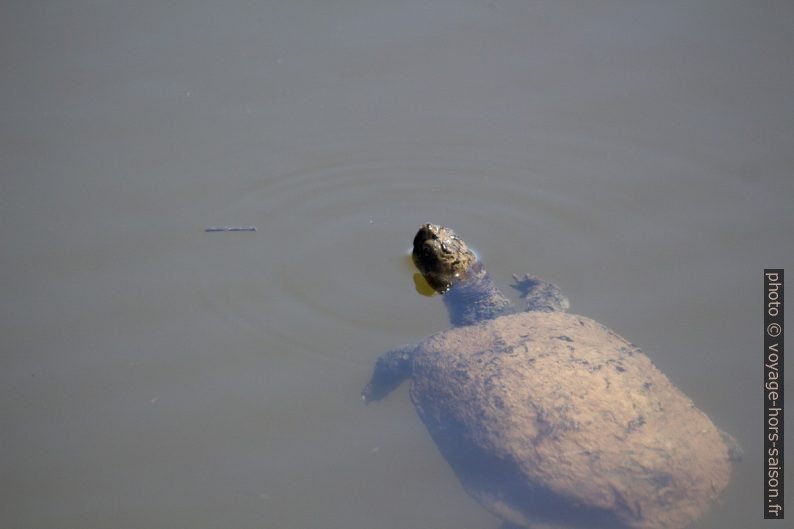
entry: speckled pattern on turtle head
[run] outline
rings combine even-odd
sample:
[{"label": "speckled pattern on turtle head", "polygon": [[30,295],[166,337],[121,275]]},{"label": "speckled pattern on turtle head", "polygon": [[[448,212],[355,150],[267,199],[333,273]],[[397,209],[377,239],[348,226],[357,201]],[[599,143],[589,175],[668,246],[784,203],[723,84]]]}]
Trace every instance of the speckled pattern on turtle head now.
[{"label": "speckled pattern on turtle head", "polygon": [[432,287],[442,294],[453,326],[416,344],[397,348],[381,356],[361,397],[367,402],[380,400],[406,380],[411,379],[410,397],[430,434],[467,491],[492,513],[511,524],[530,528],[681,529],[705,513],[729,481],[735,443],[660,372],[638,348],[606,327],[584,316],[565,313],[570,303],[555,285],[533,276],[516,277],[515,287],[527,304],[525,312],[517,312],[510,300],[497,289],[481,263],[452,229],[425,223],[414,238],[413,261]]}]

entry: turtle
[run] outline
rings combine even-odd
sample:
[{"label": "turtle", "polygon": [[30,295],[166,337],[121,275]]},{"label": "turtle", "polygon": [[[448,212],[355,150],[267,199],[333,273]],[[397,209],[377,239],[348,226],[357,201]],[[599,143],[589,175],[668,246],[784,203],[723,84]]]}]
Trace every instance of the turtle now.
[{"label": "turtle", "polygon": [[504,527],[550,528],[681,529],[704,514],[729,482],[732,462],[739,458],[738,445],[677,389],[638,347],[593,319],[567,312],[570,302],[555,284],[533,275],[512,276],[527,309],[519,311],[497,287],[474,252],[448,227],[427,223],[420,227],[413,241],[412,261],[430,286],[443,297],[452,327],[414,344],[393,349],[377,359],[371,379],[360,395],[367,404],[382,399],[410,378],[410,398],[430,434],[467,493],[504,522]]}]

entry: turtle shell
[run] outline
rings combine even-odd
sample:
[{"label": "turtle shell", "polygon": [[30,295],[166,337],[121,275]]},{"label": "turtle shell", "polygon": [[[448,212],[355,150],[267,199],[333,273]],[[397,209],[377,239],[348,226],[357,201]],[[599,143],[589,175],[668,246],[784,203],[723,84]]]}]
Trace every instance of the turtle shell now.
[{"label": "turtle shell", "polygon": [[502,519],[527,527],[628,527],[640,529],[680,529],[703,514],[726,485],[730,476],[729,452],[718,429],[637,347],[597,322],[578,315],[559,312],[525,312],[441,332],[421,342],[413,359],[413,377],[410,394],[423,422],[469,494]]}]

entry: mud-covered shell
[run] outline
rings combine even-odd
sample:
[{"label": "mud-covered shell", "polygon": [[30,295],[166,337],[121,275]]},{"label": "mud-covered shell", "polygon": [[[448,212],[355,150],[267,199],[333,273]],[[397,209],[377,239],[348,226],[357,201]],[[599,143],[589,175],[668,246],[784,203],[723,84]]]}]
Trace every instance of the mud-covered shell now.
[{"label": "mud-covered shell", "polygon": [[526,312],[440,332],[421,343],[414,357],[411,397],[425,425],[468,491],[493,513],[516,524],[531,527],[630,527],[640,529],[678,529],[702,515],[730,480],[729,452],[714,424],[633,345],[599,323],[584,317],[560,312]]}]

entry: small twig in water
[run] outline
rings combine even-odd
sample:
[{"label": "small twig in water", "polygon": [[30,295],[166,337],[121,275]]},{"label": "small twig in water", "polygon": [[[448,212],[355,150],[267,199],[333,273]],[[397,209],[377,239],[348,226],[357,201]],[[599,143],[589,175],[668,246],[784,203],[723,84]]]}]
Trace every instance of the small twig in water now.
[{"label": "small twig in water", "polygon": [[257,231],[257,228],[253,226],[213,226],[205,228],[205,232],[242,232],[240,231],[249,232],[253,232]]}]

